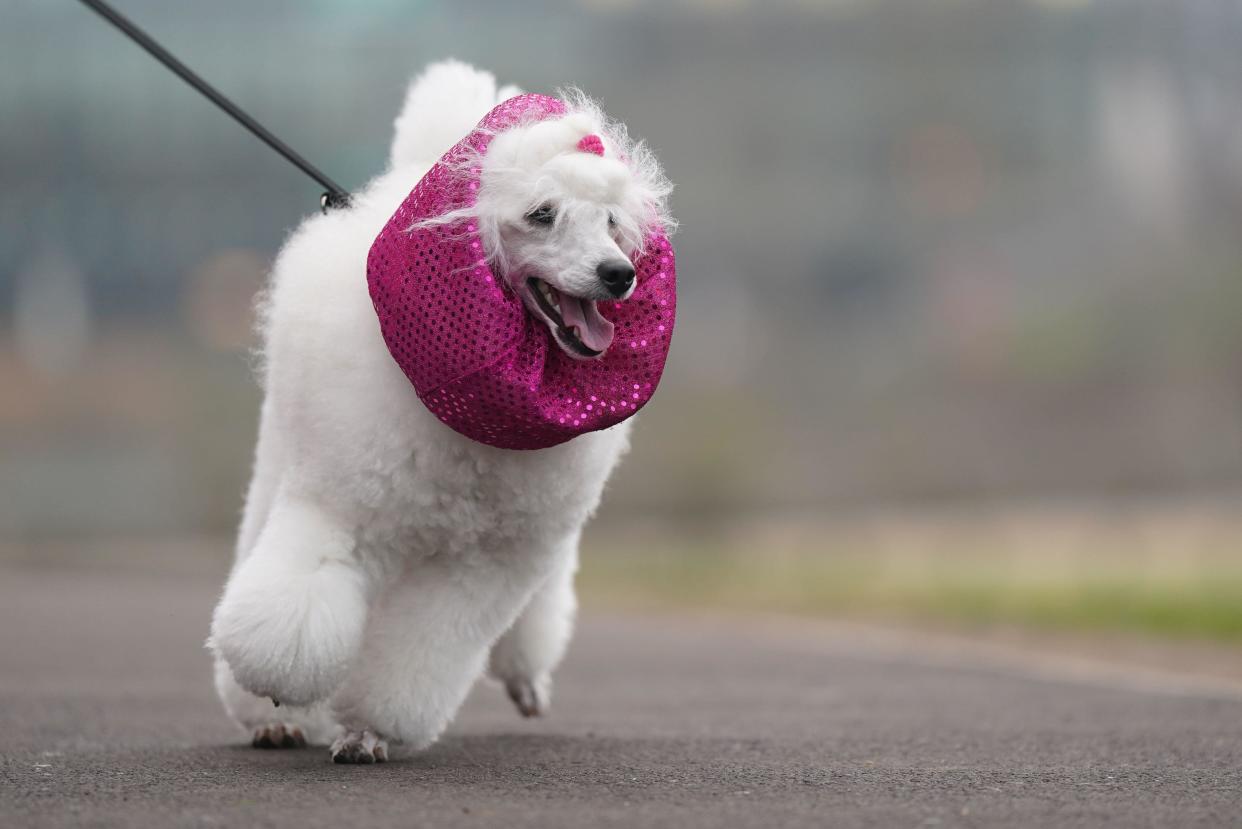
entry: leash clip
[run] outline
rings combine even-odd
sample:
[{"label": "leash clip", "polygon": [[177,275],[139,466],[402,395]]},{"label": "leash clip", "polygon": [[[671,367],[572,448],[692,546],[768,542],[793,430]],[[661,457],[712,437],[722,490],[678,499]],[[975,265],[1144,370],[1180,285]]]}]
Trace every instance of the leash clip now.
[{"label": "leash clip", "polygon": [[321,195],[320,202],[321,211],[325,214],[334,209],[346,208],[350,205],[351,201],[349,194],[338,191],[326,191]]}]

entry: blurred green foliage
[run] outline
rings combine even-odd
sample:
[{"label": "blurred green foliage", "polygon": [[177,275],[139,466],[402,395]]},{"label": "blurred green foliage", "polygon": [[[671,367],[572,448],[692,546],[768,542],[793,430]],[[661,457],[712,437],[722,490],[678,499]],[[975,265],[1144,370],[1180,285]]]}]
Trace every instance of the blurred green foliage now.
[{"label": "blurred green foliage", "polygon": [[1119,514],[1104,506],[1105,518],[1095,518],[1081,508],[1050,514],[1013,509],[962,516],[951,512],[914,519],[902,515],[860,520],[846,518],[805,527],[792,538],[785,531],[751,534],[734,524],[722,533],[696,539],[692,532],[663,543],[616,530],[593,532],[586,545],[580,583],[588,604],[672,610],[709,609],[910,622],[933,622],[961,627],[1018,626],[1049,630],[1108,631],[1242,643],[1242,522],[1217,510],[1186,509],[1191,516],[1169,520],[1169,509],[1126,508]]}]

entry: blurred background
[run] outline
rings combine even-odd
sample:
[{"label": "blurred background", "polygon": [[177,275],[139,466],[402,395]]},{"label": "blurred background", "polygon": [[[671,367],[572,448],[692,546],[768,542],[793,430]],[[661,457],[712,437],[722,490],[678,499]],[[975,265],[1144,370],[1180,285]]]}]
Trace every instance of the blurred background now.
[{"label": "blurred background", "polygon": [[[598,606],[694,607],[854,616],[978,629],[1089,631],[1242,643],[1242,5],[1234,0],[623,0],[446,2],[289,0],[117,0],[118,8],[343,185],[357,188],[381,170],[407,79],[428,61],[455,55],[534,92],[577,83],[652,144],[675,182],[682,311],[666,376],[586,542],[583,589]],[[0,27],[0,50],[12,68],[0,78],[0,538],[9,556],[106,562],[110,551],[144,549],[164,560],[201,555],[224,572],[258,423],[250,302],[286,233],[317,206],[319,189],[75,1],[9,0]]]}]

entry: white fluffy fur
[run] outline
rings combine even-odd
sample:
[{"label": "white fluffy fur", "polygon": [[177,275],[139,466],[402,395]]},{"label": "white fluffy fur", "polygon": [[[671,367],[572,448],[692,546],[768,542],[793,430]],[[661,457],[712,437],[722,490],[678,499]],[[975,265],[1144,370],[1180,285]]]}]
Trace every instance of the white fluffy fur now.
[{"label": "white fluffy fur", "polygon": [[[478,444],[448,429],[425,409],[385,347],[366,288],[365,259],[374,237],[432,162],[513,89],[498,92],[492,76],[455,62],[433,65],[412,86],[396,129],[391,168],[359,194],[350,208],[310,218],[293,234],[278,257],[262,315],[264,400],[255,464],[231,576],[213,618],[210,646],[216,655],[216,686],[228,712],[245,728],[298,727],[313,742],[335,739],[334,752],[341,761],[383,760],[388,739],[419,749],[437,739],[484,668],[502,681],[523,714],[540,713],[547,707],[551,675],[570,638],[575,603],[572,585],[581,528],[594,510],[610,472],[627,447],[629,422],[541,451],[509,451]],[[609,192],[626,202],[595,207],[625,211],[628,222],[664,214],[667,190],[650,154],[617,135],[595,107],[579,98],[562,131],[600,131],[638,162],[632,190],[621,181]],[[489,209],[521,213],[532,199],[510,181]],[[503,155],[514,170],[528,164],[524,151],[539,157],[541,139],[533,130],[523,151]],[[499,218],[493,256],[503,257],[505,219]],[[578,209],[589,213],[591,193],[578,190]]]}]

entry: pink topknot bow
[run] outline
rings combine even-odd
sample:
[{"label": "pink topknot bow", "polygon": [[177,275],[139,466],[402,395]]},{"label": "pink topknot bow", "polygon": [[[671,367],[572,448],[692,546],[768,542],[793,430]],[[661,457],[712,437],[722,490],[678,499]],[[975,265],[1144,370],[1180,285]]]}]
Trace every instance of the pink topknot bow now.
[{"label": "pink topknot bow", "polygon": [[604,145],[600,136],[594,134],[590,134],[585,136],[578,142],[577,147],[580,151],[591,153],[603,158],[605,151]]}]

